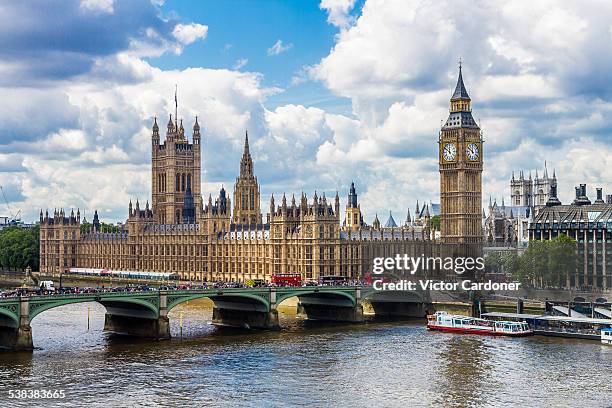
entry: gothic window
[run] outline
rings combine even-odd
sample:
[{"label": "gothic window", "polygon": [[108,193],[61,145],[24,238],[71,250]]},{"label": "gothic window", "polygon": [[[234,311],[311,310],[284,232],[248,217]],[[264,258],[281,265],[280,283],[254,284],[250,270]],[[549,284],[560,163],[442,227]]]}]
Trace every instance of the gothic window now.
[{"label": "gothic window", "polygon": [[182,183],[182,189],[180,190],[185,191],[185,182],[186,182],[185,178],[185,174],[183,173],[181,177]]},{"label": "gothic window", "polygon": [[187,189],[191,189],[191,174],[187,174]]},{"label": "gothic window", "polygon": [[180,176],[178,173],[175,177],[175,191],[180,191]]}]

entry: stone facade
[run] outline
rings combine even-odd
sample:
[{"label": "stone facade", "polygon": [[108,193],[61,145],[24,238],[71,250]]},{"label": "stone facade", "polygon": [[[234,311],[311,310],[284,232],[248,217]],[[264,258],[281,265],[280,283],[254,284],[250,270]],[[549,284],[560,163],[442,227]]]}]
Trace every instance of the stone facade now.
[{"label": "stone facade", "polygon": [[460,66],[458,81],[450,102],[450,114],[439,135],[439,161],[440,183],[440,215],[441,237],[443,243],[452,243],[466,246],[476,246],[482,243],[483,238],[481,204],[482,197],[483,143],[480,129],[472,115],[471,100],[464,85]]},{"label": "stone facade", "polygon": [[533,179],[530,171],[528,178],[524,176],[524,172],[520,170],[518,178],[515,177],[514,171],[510,182],[511,194],[511,206],[533,207],[538,208],[545,206],[550,196],[550,191],[552,184],[557,182],[555,171],[553,169],[553,177],[549,177],[546,163],[545,162],[543,176],[540,177],[537,170]]},{"label": "stone facade", "polygon": [[279,206],[272,195],[265,223],[260,210],[260,190],[250,153],[247,134],[239,173],[234,189],[234,206],[223,187],[215,200],[210,196],[204,206],[200,192],[200,129],[196,118],[191,144],[186,137],[181,123],[177,126],[170,118],[165,142],[160,145],[157,121],[152,126],[152,206],[129,203],[128,218],[120,232],[108,233],[100,231],[99,224],[81,234],[80,213],[66,216],[63,210],[56,211],[52,216],[40,214],[40,272],[57,275],[73,267],[144,271],[177,272],[183,279],[198,281],[243,281],[251,279],[271,280],[273,274],[300,274],[303,280],[317,279],[323,276],[343,276],[349,278],[363,278],[371,271],[373,257],[408,253],[415,256],[437,256],[440,247],[433,239],[427,222],[412,222],[399,227],[367,226],[363,221],[353,184],[348,199],[345,225],[341,227],[340,200],[337,194],[331,201],[315,192],[310,200],[304,193],[298,200],[283,195]]}]

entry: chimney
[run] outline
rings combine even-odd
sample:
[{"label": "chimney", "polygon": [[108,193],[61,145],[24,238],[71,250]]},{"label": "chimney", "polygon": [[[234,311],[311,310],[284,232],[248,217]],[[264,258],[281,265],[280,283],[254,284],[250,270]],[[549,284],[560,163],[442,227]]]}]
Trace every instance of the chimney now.
[{"label": "chimney", "polygon": [[595,204],[604,204],[603,197],[602,188],[597,188],[596,190],[597,194],[597,198],[595,202]]},{"label": "chimney", "polygon": [[547,202],[546,201],[546,206],[549,207],[560,205],[561,205],[561,203],[557,196],[557,185],[555,181],[554,180],[550,187],[549,198]]},{"label": "chimney", "polygon": [[580,186],[579,187],[575,187],[576,193],[576,197],[573,204],[576,205],[590,205],[591,203],[586,194],[586,184],[580,184]]}]

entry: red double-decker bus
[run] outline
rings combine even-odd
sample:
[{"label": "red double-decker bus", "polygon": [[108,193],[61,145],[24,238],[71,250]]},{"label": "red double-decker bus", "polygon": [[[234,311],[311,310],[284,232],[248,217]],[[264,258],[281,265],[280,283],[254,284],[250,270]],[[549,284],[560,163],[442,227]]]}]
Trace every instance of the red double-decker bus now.
[{"label": "red double-decker bus", "polygon": [[272,277],[272,282],[278,286],[301,286],[302,281],[300,274],[273,274]]}]

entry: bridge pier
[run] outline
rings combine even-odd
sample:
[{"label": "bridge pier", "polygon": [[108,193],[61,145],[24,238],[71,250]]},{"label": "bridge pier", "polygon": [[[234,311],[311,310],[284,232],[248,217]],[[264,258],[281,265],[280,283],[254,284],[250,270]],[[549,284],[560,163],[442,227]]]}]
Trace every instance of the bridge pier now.
[{"label": "bridge pier", "polygon": [[[142,316],[136,316],[125,312],[121,313],[121,308],[114,308],[106,303],[107,311],[105,318],[104,330],[113,333],[137,337],[160,339],[171,339],[169,319],[167,315],[167,294],[161,294],[159,301],[159,313],[158,317],[154,318]],[[108,310],[116,312],[109,314]]]},{"label": "bridge pier", "polygon": [[20,298],[19,307],[19,322],[18,327],[0,326],[0,349],[11,351],[32,351],[33,349],[32,331],[29,316],[29,300],[26,298]]},{"label": "bridge pier", "polygon": [[380,301],[382,302],[370,301],[373,310],[376,317],[407,318],[424,318],[429,314],[433,313],[434,308],[432,303],[399,302],[388,302]]},{"label": "bridge pier", "polygon": [[360,304],[348,307],[340,306],[334,306],[321,304],[303,303],[300,301],[297,307],[297,314],[304,316],[309,320],[334,321],[338,322],[359,323],[364,323],[363,306]]},{"label": "bridge pier", "polygon": [[263,311],[250,311],[222,308],[215,306],[213,309],[213,317],[212,322],[217,325],[244,328],[267,330],[280,330],[277,310]]},{"label": "bridge pier", "polygon": [[161,316],[157,319],[151,319],[128,316],[113,315],[106,313],[105,318],[104,330],[112,333],[137,337],[160,339],[170,339],[170,331],[169,320],[167,316]]}]

